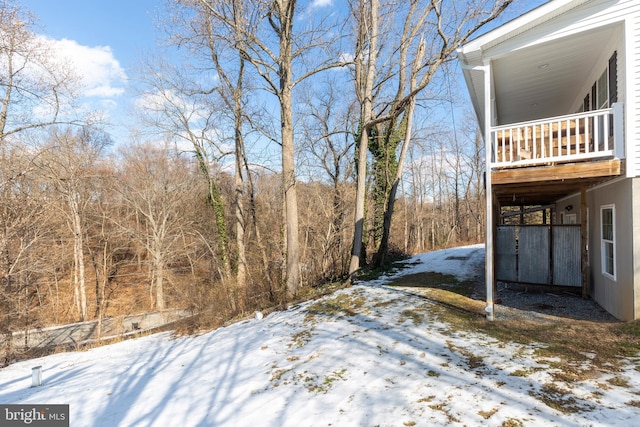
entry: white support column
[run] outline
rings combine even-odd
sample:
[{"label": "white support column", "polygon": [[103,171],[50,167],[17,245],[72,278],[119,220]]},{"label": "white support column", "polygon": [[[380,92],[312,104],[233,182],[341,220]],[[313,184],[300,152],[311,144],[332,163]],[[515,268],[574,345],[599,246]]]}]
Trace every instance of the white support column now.
[{"label": "white support column", "polygon": [[486,231],[485,254],[486,310],[488,320],[494,321],[494,269],[493,214],[493,201],[491,171],[492,144],[491,143],[492,112],[491,87],[491,66],[490,62],[486,62],[483,67],[484,77],[484,130],[485,152],[485,179],[486,187],[485,191],[486,205]]}]

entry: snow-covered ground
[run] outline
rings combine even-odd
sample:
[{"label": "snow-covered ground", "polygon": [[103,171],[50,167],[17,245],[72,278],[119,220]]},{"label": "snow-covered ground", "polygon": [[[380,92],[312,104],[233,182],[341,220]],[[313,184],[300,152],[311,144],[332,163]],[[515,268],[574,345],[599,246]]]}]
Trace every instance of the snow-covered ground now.
[{"label": "snow-covered ground", "polygon": [[[251,319],[196,337],[174,337],[167,332],[81,352],[64,353],[10,365],[0,371],[0,403],[70,404],[70,426],[378,426],[491,425],[625,426],[640,425],[640,395],[640,372],[632,360],[615,376],[625,379],[616,387],[604,376],[570,385],[577,413],[561,413],[544,404],[537,395],[549,391],[550,378],[544,360],[534,356],[535,347],[501,342],[480,334],[453,330],[429,313],[432,302],[383,285],[389,278],[355,286],[321,299],[268,315],[261,320]],[[410,260],[410,267],[396,274],[410,274],[422,271],[437,271],[467,278],[478,271],[484,256],[481,245],[428,253]],[[43,386],[31,388],[31,367],[43,365]]]}]

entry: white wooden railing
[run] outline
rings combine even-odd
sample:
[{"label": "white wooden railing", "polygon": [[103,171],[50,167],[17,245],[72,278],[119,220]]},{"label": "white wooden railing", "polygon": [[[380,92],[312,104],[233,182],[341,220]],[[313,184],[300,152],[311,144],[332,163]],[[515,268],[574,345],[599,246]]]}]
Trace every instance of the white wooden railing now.
[{"label": "white wooden railing", "polygon": [[624,158],[623,107],[622,103],[615,103],[611,108],[495,127],[491,131],[492,167],[511,167],[577,161],[598,158]]}]

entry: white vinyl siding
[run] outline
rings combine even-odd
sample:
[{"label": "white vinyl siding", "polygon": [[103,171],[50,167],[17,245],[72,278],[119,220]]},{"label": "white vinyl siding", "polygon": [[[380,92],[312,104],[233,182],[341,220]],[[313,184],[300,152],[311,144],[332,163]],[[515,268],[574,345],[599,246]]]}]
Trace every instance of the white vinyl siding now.
[{"label": "white vinyl siding", "polygon": [[[630,16],[629,23],[625,31],[627,39],[626,43],[627,47],[626,58],[625,71],[628,81],[627,98],[625,107],[627,120],[626,124],[627,158],[628,159],[627,176],[631,177],[640,175],[640,116],[637,112],[640,93],[640,57],[640,13],[636,13]],[[617,73],[621,72],[620,66]]]}]

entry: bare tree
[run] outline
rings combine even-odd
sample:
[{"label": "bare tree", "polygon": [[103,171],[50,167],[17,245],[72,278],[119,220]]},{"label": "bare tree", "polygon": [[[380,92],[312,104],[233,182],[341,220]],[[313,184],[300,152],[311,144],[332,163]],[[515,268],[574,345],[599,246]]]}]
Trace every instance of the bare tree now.
[{"label": "bare tree", "polygon": [[367,157],[369,137],[368,133],[372,125],[373,113],[374,82],[376,75],[376,67],[379,51],[379,0],[368,1],[360,0],[352,7],[354,20],[357,30],[357,37],[355,53],[355,74],[354,78],[357,98],[360,103],[360,125],[357,144],[357,175],[356,206],[354,216],[354,233],[349,274],[353,274],[360,268],[364,233]]},{"label": "bare tree", "polygon": [[86,127],[75,132],[71,129],[52,129],[49,140],[43,148],[44,152],[35,161],[39,171],[49,184],[54,188],[64,201],[61,207],[67,219],[69,228],[73,238],[73,274],[75,306],[80,320],[85,320],[88,316],[86,281],[85,245],[87,221],[87,208],[93,197],[92,186],[97,178],[95,168],[104,150],[111,142],[107,135],[94,129]]},{"label": "bare tree", "polygon": [[43,249],[49,236],[51,227],[51,211],[44,208],[42,201],[45,187],[37,176],[23,172],[32,168],[31,153],[27,153],[22,147],[11,147],[0,145],[0,178],[5,182],[0,187],[0,334],[6,343],[4,364],[8,362],[11,352],[11,333],[20,328],[27,328],[33,323],[30,315],[33,297],[37,292],[37,280],[47,270],[41,265],[48,260]]},{"label": "bare tree", "polygon": [[142,69],[141,78],[148,88],[142,95],[144,107],[140,112],[143,121],[151,126],[165,138],[173,140],[179,148],[193,152],[208,189],[207,199],[216,223],[217,243],[216,257],[220,259],[222,267],[222,276],[225,280],[230,276],[231,270],[228,240],[227,221],[225,215],[225,205],[217,180],[215,169],[222,157],[229,154],[224,146],[226,142],[220,134],[220,129],[217,125],[220,121],[221,104],[217,102],[186,74],[173,65],[161,60],[149,60]]},{"label": "bare tree", "polygon": [[152,307],[163,310],[166,306],[165,285],[169,262],[179,256],[182,246],[182,236],[185,226],[185,219],[181,213],[193,199],[193,190],[197,188],[194,175],[188,162],[176,152],[164,147],[141,146],[132,146],[124,156],[120,179],[123,183],[122,194],[123,200],[131,209],[131,217],[128,222],[119,224],[146,249],[149,262],[149,294]]},{"label": "bare tree", "polygon": [[[410,125],[414,110],[416,97],[431,84],[435,75],[442,66],[453,59],[453,53],[482,27],[496,18],[514,0],[470,1],[463,7],[451,0],[414,0],[402,5],[392,2],[379,8],[376,0],[370,2],[362,0],[354,7],[358,30],[358,45],[362,47],[356,50],[356,69],[355,80],[363,110],[359,149],[365,151],[368,145],[362,138],[370,138],[372,130],[379,124],[385,124],[385,131],[373,133],[376,138],[383,138],[382,145],[390,142],[397,123],[403,115],[406,123],[404,146],[411,141],[411,130]],[[398,37],[394,40],[390,33],[386,40],[389,50],[384,57],[387,64],[393,64],[388,68],[378,66],[378,20],[382,19],[381,8],[390,16],[385,16],[387,23],[399,23],[401,30],[397,31]],[[386,251],[397,186],[402,175],[402,162],[398,162],[398,168],[389,191],[385,215],[385,224],[377,258],[381,262]],[[364,226],[363,218],[357,214],[364,211],[364,191],[360,187],[360,174],[366,171],[359,167],[359,188],[356,211],[352,271],[358,269],[359,250],[362,231],[358,229]],[[406,148],[401,147],[401,160],[406,152]],[[358,72],[364,68],[369,73]]]},{"label": "bare tree", "polygon": [[289,296],[296,295],[300,286],[300,265],[299,224],[294,151],[293,91],[295,86],[314,75],[330,68],[346,65],[346,61],[336,60],[327,52],[333,41],[326,39],[331,33],[323,21],[324,28],[305,29],[296,24],[297,0],[276,0],[264,2],[260,0],[240,1],[199,0],[215,22],[213,27],[222,26],[227,28],[226,32],[235,36],[234,42],[244,58],[253,65],[255,70],[265,83],[267,90],[275,95],[279,103],[281,156],[285,213],[286,279],[287,292]]},{"label": "bare tree", "polygon": [[134,251],[131,244],[130,235],[124,227],[118,226],[123,222],[121,216],[123,212],[119,195],[117,190],[120,184],[115,177],[116,165],[110,162],[105,162],[96,171],[97,182],[93,185],[94,194],[89,213],[89,222],[87,236],[87,248],[93,269],[95,304],[95,317],[98,321],[96,336],[100,337],[102,333],[102,320],[107,314],[112,298],[116,295],[119,285],[118,281],[120,272],[132,264]]},{"label": "bare tree", "polygon": [[[171,43],[181,47],[189,47],[185,65],[195,74],[195,78],[180,80],[191,82],[180,94],[191,99],[200,99],[200,108],[208,109],[216,116],[215,127],[217,141],[209,141],[212,145],[227,146],[229,139],[233,141],[234,148],[225,150],[220,154],[232,156],[234,165],[234,194],[231,203],[233,207],[233,231],[235,231],[235,277],[239,302],[243,302],[246,294],[247,278],[246,232],[249,218],[246,212],[248,169],[245,141],[245,122],[253,120],[253,114],[248,108],[246,82],[246,60],[239,49],[237,41],[242,39],[242,34],[237,32],[239,27],[216,25],[217,20],[213,18],[208,7],[197,1],[178,1],[172,12],[171,26],[169,30]],[[240,20],[247,15],[246,4],[241,1],[233,1],[219,5],[220,13],[226,14],[233,20]],[[212,79],[202,79],[203,74],[211,75]],[[200,150],[195,148],[199,159],[203,157]]]},{"label": "bare tree", "polygon": [[[25,145],[31,134],[55,125],[64,124],[82,125],[86,120],[77,116],[73,106],[79,81],[67,63],[53,52],[45,39],[37,36],[34,30],[35,17],[15,1],[3,0],[0,4],[0,77],[0,147],[5,155],[16,156],[19,151],[23,152],[19,157],[24,161],[11,163],[17,167],[5,171],[0,181],[0,190],[14,192],[16,184],[24,179],[34,183],[32,174],[37,168],[35,160],[39,160],[42,150]],[[11,264],[23,257],[22,244],[14,245],[15,241],[9,238],[4,246],[5,258]],[[31,211],[19,221],[23,224],[39,212],[42,205],[34,200],[30,200],[25,206],[31,206]],[[24,244],[28,236],[36,237],[40,235],[34,222],[31,228],[22,230]],[[15,223],[7,217],[4,225]],[[10,236],[9,229],[5,227],[5,238]],[[33,247],[34,240],[26,246]],[[82,313],[82,307],[78,306],[79,312]],[[16,270],[10,268],[7,273]],[[7,283],[12,283],[9,277]]]},{"label": "bare tree", "polygon": [[11,0],[1,0],[0,9],[0,73],[3,77],[0,81],[0,142],[9,137],[26,131],[63,123],[81,123],[71,115],[72,110],[64,107],[70,106],[75,97],[75,92],[78,82],[76,77],[68,66],[51,52],[50,47],[33,32],[34,20],[32,15]]},{"label": "bare tree", "polygon": [[314,198],[313,210],[322,212],[328,221],[317,222],[315,217],[306,218],[306,222],[314,228],[326,224],[326,230],[316,231],[322,241],[319,258],[314,251],[313,259],[322,264],[320,277],[324,279],[334,279],[345,274],[348,268],[345,258],[348,237],[345,236],[349,229],[347,217],[349,210],[350,183],[353,173],[353,135],[356,131],[358,116],[355,103],[352,99],[352,93],[336,82],[334,75],[317,85],[314,90],[308,90],[298,108],[306,113],[303,122],[303,140],[300,154],[309,174],[309,181],[329,182],[332,194],[328,195],[323,191],[325,186],[309,187],[319,189]]}]

